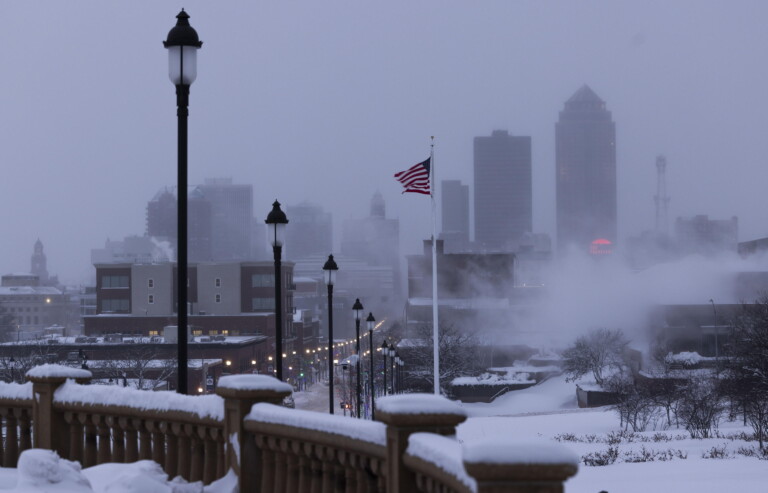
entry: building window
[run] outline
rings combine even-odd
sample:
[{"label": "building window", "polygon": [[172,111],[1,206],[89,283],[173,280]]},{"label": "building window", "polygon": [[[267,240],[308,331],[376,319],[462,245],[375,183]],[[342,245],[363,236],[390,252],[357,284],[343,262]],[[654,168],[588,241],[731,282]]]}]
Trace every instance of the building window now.
[{"label": "building window", "polygon": [[221,287],[221,278],[215,278],[215,287]]},{"label": "building window", "polygon": [[154,304],[154,295],[150,294],[149,296],[148,294],[148,303],[150,304]]},{"label": "building window", "polygon": [[37,325],[38,323],[38,316],[34,316],[34,324]]},{"label": "building window", "polygon": [[129,288],[129,276],[125,275],[105,275],[101,277],[102,281],[101,286],[103,288]]},{"label": "building window", "polygon": [[215,297],[215,301],[216,303],[220,303],[221,301],[221,296],[220,294],[216,294]]},{"label": "building window", "polygon": [[148,288],[152,289],[153,287],[154,289],[154,280],[152,279],[148,279]]},{"label": "building window", "polygon": [[157,330],[150,330],[149,332],[148,330],[148,335],[151,336],[157,336],[159,335],[159,331]]},{"label": "building window", "polygon": [[197,336],[201,336],[203,333],[203,331],[198,329],[192,331],[192,335]]},{"label": "building window", "polygon": [[102,299],[101,302],[101,312],[128,312],[130,309],[130,300],[126,299]]},{"label": "building window", "polygon": [[252,274],[252,287],[274,287],[274,276],[271,274]]},{"label": "building window", "polygon": [[209,330],[208,333],[210,335],[218,335],[219,331],[217,330]]},{"label": "building window", "polygon": [[222,335],[229,335],[229,330],[225,330],[227,329],[221,331],[222,333]]},{"label": "building window", "polygon": [[267,298],[252,298],[252,310],[274,310],[275,306],[274,305],[274,297],[269,297]]}]

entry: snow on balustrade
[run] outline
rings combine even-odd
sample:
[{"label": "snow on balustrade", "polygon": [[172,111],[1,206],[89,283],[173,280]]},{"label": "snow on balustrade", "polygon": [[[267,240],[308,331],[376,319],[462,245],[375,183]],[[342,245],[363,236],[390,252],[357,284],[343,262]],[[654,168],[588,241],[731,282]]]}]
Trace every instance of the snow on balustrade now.
[{"label": "snow on balustrade", "polygon": [[83,369],[79,369],[57,364],[43,364],[30,369],[26,374],[27,377],[38,378],[89,378],[93,377],[90,371]]},{"label": "snow on balustrade", "polygon": [[246,420],[252,420],[330,433],[384,446],[386,442],[386,427],[383,423],[361,420],[352,418],[302,410],[289,410],[284,407],[271,404],[261,403],[254,405]]},{"label": "snow on balustrade", "polygon": [[467,416],[466,412],[460,405],[441,396],[430,394],[403,394],[383,397],[377,400],[376,405],[377,410],[389,414],[443,414],[461,416]]},{"label": "snow on balustrade", "polygon": [[11,399],[32,399],[33,392],[32,389],[32,383],[28,382],[23,384],[0,382],[0,398]]},{"label": "snow on balustrade", "polygon": [[233,375],[223,376],[219,379],[218,388],[226,388],[236,390],[269,390],[277,392],[292,392],[292,386],[273,377],[266,375],[241,374],[243,375]]},{"label": "snow on balustrade", "polygon": [[72,381],[68,381],[57,389],[54,396],[54,402],[59,403],[94,405],[122,406],[140,410],[177,411],[192,413],[202,418],[209,418],[221,421],[224,417],[223,399],[216,395],[192,396],[183,395],[170,391],[148,391],[125,387],[92,385],[79,385]]},{"label": "snow on balustrade", "polygon": [[415,433],[410,435],[406,454],[413,456],[435,465],[442,470],[455,477],[462,483],[466,485],[474,491],[476,490],[476,481],[467,474],[463,465],[462,449],[462,445],[455,439],[431,433]]},{"label": "snow on balustrade", "polygon": [[508,465],[515,464],[570,465],[577,466],[580,461],[580,457],[568,448],[560,444],[534,440],[521,441],[496,438],[494,439],[486,439],[472,442],[463,446],[463,460],[470,464],[499,464]]}]

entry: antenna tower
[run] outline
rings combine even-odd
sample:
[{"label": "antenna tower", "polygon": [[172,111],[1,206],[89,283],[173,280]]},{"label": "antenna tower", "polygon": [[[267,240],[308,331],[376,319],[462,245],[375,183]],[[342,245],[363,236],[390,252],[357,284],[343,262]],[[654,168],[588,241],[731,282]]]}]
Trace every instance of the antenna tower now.
[{"label": "antenna tower", "polygon": [[670,198],[667,193],[666,180],[666,166],[667,164],[665,156],[659,155],[656,160],[657,174],[657,190],[654,198],[656,210],[656,233],[665,237],[668,233],[668,209]]}]

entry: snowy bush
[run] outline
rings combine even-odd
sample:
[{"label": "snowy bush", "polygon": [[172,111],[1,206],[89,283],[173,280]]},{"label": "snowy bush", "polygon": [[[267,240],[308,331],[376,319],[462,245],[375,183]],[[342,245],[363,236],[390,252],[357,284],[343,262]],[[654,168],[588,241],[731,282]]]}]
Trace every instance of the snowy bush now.
[{"label": "snowy bush", "polygon": [[697,377],[689,380],[681,390],[680,399],[677,409],[677,417],[693,438],[710,438],[717,429],[721,417],[725,411],[725,407],[718,383],[715,379],[704,377]]},{"label": "snowy bush", "polygon": [[714,446],[702,453],[702,458],[707,459],[725,459],[732,458],[732,454],[727,450],[727,445],[723,444],[722,446]]},{"label": "snowy bush", "polygon": [[623,371],[625,367],[623,355],[629,342],[620,329],[611,330],[606,328],[591,330],[587,335],[578,337],[573,345],[565,350],[562,355],[564,360],[563,369],[569,380],[573,381],[577,380],[583,376],[591,373],[596,383],[601,386],[605,383],[607,375]]},{"label": "snowy bush", "polygon": [[681,365],[686,368],[691,368],[700,364],[703,359],[703,357],[696,352],[681,352],[676,354],[668,353],[665,358],[665,362],[670,365],[677,364]]},{"label": "snowy bush", "polygon": [[619,455],[619,451],[617,447],[610,447],[606,450],[589,453],[581,457],[583,463],[587,466],[606,466],[615,463]]}]

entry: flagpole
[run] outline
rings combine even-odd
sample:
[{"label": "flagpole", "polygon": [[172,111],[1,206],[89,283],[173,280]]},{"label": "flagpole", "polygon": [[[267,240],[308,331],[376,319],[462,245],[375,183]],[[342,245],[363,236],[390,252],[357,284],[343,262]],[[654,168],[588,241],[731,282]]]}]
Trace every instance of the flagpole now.
[{"label": "flagpole", "polygon": [[439,353],[438,346],[439,329],[438,318],[438,293],[437,270],[436,210],[436,195],[437,185],[435,169],[434,148],[434,136],[431,137],[430,160],[431,187],[432,213],[432,304],[433,328],[433,350],[434,372],[434,395],[440,395]]}]

